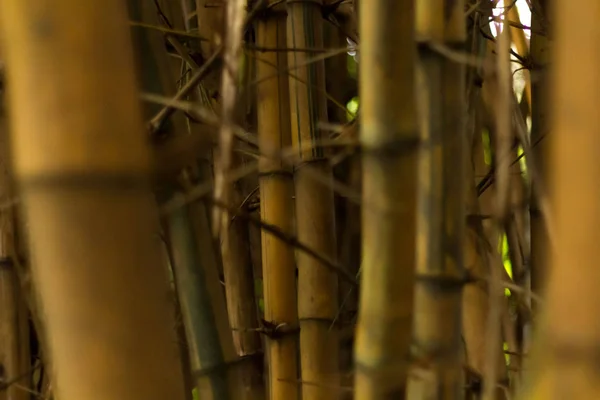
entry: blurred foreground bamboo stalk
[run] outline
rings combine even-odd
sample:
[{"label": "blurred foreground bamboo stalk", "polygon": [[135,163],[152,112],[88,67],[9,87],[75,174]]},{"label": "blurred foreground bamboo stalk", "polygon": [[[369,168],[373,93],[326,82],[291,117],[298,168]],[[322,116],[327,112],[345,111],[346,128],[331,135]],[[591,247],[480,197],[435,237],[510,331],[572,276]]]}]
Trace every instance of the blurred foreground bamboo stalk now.
[{"label": "blurred foreground bamboo stalk", "polygon": [[412,319],[415,257],[416,201],[419,133],[414,100],[414,69],[416,50],[414,35],[414,0],[372,0],[367,7],[361,8],[360,19],[361,46],[359,80],[361,99],[361,124],[360,139],[363,150],[362,247],[363,254],[359,313],[355,346],[355,395],[357,400],[404,398],[409,361]]},{"label": "blurred foreground bamboo stalk", "polygon": [[[573,399],[600,399],[600,382],[598,378],[597,351],[600,340],[600,324],[597,317],[600,310],[600,292],[597,285],[600,280],[598,237],[600,233],[600,186],[596,183],[600,162],[597,151],[600,146],[600,115],[596,107],[600,99],[600,72],[597,67],[600,60],[597,41],[600,28],[594,21],[600,13],[600,3],[590,0],[575,3],[557,1],[554,5],[554,36],[551,92],[549,114],[553,121],[548,151],[549,185],[555,219],[556,241],[552,241],[553,247],[549,253],[550,266],[544,313],[537,329],[527,388],[520,399],[546,400]],[[586,54],[586,61],[576,59],[582,54]],[[534,110],[536,105],[536,91],[534,86]]]},{"label": "blurred foreground bamboo stalk", "polygon": [[53,364],[55,397],[62,400],[151,399],[184,399],[183,381],[175,337],[172,302],[168,298],[167,274],[161,259],[157,240],[158,218],[148,186],[150,154],[144,142],[142,121],[134,73],[134,64],[125,3],[117,0],[99,1],[60,0],[31,3],[11,0],[1,2],[0,25],[4,31],[8,78],[15,173],[29,227],[33,277],[46,327],[50,358]]}]

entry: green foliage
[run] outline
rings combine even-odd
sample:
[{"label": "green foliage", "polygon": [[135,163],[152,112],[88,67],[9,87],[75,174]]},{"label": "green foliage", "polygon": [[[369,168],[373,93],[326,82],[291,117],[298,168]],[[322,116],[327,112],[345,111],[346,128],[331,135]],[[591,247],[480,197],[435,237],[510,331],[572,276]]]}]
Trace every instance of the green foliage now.
[{"label": "green foliage", "polygon": [[[510,260],[508,244],[506,234],[503,234],[500,239],[499,248],[500,254],[501,252],[504,267],[511,279],[513,276],[512,265]],[[511,294],[509,289],[505,288],[505,294],[508,298]]]},{"label": "green foliage", "polygon": [[355,59],[352,55],[348,54],[347,57],[347,70],[349,75],[354,79],[358,79],[358,72],[357,63]]},{"label": "green foliage", "polygon": [[356,114],[358,110],[359,101],[358,97],[354,97],[348,102],[346,106],[347,112],[347,117],[348,121],[352,121],[355,117],[356,119]]}]

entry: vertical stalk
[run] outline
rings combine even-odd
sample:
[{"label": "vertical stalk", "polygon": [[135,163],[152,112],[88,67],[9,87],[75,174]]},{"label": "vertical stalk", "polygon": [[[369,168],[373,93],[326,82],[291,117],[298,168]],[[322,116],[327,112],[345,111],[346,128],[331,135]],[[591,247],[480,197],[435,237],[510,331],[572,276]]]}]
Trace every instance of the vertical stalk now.
[{"label": "vertical stalk", "polygon": [[[0,400],[27,400],[29,396],[30,383],[31,379],[28,373],[30,368],[29,343],[29,336],[23,335],[22,328],[27,325],[27,310],[24,306],[24,295],[21,289],[16,268],[14,263],[15,239],[13,225],[13,213],[11,207],[1,207],[0,212],[0,380],[9,381],[21,377],[7,388],[0,389]],[[0,163],[0,203],[5,204],[10,201],[12,192],[9,178],[8,137],[4,116],[3,100],[0,93],[0,153],[2,157]]]},{"label": "vertical stalk", "polygon": [[359,77],[359,91],[361,95],[361,128],[360,135],[363,152],[362,263],[360,307],[355,345],[355,394],[357,400],[393,398],[404,399],[408,367],[407,359],[411,343],[413,307],[417,197],[417,180],[419,132],[414,101],[415,92],[414,79],[415,48],[414,33],[414,0],[398,0],[392,1],[376,0],[361,8],[360,21],[361,47]]},{"label": "vertical stalk", "polygon": [[[155,207],[147,186],[150,156],[144,143],[141,116],[135,81],[133,54],[128,30],[126,5],[118,1],[81,1],[63,0],[32,5],[17,1],[2,1],[0,24],[11,41],[6,43],[7,69],[9,74],[13,149],[15,172],[29,226],[34,281],[46,325],[49,353],[54,368],[53,387],[59,399],[184,399],[182,372],[177,355],[172,306],[164,297],[168,291],[166,276],[155,237],[158,226]],[[81,368],[82,357],[88,362],[89,368]]]},{"label": "vertical stalk", "polygon": [[[291,138],[300,160],[295,170],[295,192],[296,226],[298,239],[320,253],[334,260],[337,254],[333,190],[329,186],[319,182],[309,176],[308,168],[319,172],[328,180],[333,180],[332,169],[324,150],[319,144],[321,133],[317,126],[318,122],[327,120],[327,103],[325,95],[325,67],[322,60],[297,69],[295,74],[300,80],[290,77]],[[301,381],[308,383],[302,387],[302,397],[307,400],[334,399],[339,394],[335,388],[339,375],[339,346],[337,328],[332,326],[338,310],[338,287],[337,276],[313,258],[299,251],[296,256],[298,267],[298,313],[300,324]],[[323,48],[322,0],[307,2],[288,1],[287,42],[289,48]],[[288,59],[289,65],[302,65],[311,57],[310,53],[291,51]]]},{"label": "vertical stalk", "polygon": [[[551,190],[547,186],[548,177],[546,172],[548,163],[548,141],[546,137],[549,131],[549,96],[551,96],[547,69],[550,56],[550,43],[547,37],[541,35],[537,32],[547,25],[547,17],[550,13],[551,0],[537,0],[533,2],[531,47],[531,56],[533,64],[533,68],[531,72],[535,78],[532,82],[531,141],[536,171],[536,177],[547,190]],[[543,292],[547,280],[549,276],[549,269],[550,265],[547,256],[549,249],[549,245],[544,223],[535,196],[539,182],[532,181],[531,188],[530,222],[531,236],[531,254],[530,258],[531,272],[531,287],[532,291],[539,294]]]},{"label": "vertical stalk", "polygon": [[[241,366],[241,377],[247,399],[258,399],[263,400],[265,396],[263,378],[261,341],[257,330],[258,326],[257,305],[254,293],[254,277],[250,249],[248,224],[239,218],[234,217],[228,224],[228,233],[222,238],[221,245],[222,258],[229,323],[233,332],[233,343],[238,356],[246,359]],[[234,208],[239,208],[243,199],[240,198],[241,190],[237,182],[231,193]]]},{"label": "vertical stalk", "polygon": [[417,267],[418,279],[415,290],[414,353],[420,367],[425,366],[434,381],[418,377],[411,381],[410,394],[415,398],[459,399],[463,392],[461,348],[461,306],[462,286],[459,281],[464,277],[463,250],[465,223],[464,163],[465,147],[463,120],[465,114],[464,101],[464,68],[459,64],[447,60],[430,46],[445,41],[449,47],[461,50],[465,39],[465,25],[462,1],[418,1],[416,10],[419,51],[418,74],[422,148],[420,163],[419,210],[417,248]]},{"label": "vertical stalk", "polygon": [[[258,60],[256,64],[258,80],[271,76],[256,88],[257,96],[257,115],[260,149],[262,154],[271,154],[291,145],[290,124],[289,91],[287,74],[277,73],[287,67],[287,55],[282,52],[266,52],[259,56],[267,62]],[[289,245],[267,232],[261,231],[264,305],[264,319],[275,324],[286,324],[290,326],[298,326],[298,317],[294,251]],[[279,228],[284,232],[292,233],[294,226],[293,185],[291,170],[281,161],[263,156],[259,162],[260,210],[262,220]],[[269,398],[273,400],[297,400],[299,391],[296,382],[298,378],[297,334],[287,334],[265,338],[268,369],[268,384]],[[274,6],[257,22],[257,46],[277,48],[286,46],[286,13],[283,6]]]},{"label": "vertical stalk", "polygon": [[[201,203],[191,208],[183,207],[172,214],[169,219],[169,228],[175,265],[174,270],[180,302],[188,339],[191,366],[197,378],[198,398],[219,400],[236,399],[236,386],[235,368],[226,364],[235,360],[235,354],[226,314],[224,300],[214,258],[214,252],[207,251],[212,244],[206,210]],[[201,255],[198,249],[204,249]]]},{"label": "vertical stalk", "polygon": [[[260,400],[264,399],[263,364],[261,342],[258,331],[257,303],[254,294],[254,277],[249,238],[249,230],[248,223],[240,218],[226,218],[221,228],[221,251],[228,313],[230,325],[233,330],[234,347],[238,356],[244,358],[240,371],[245,398]],[[226,48],[224,57],[226,61],[222,74],[221,99],[222,106],[221,115],[223,125],[220,130],[221,144],[220,162],[223,164],[215,172],[215,193],[219,190],[219,180],[229,175],[228,167],[240,166],[245,160],[238,154],[233,153],[234,138],[230,137],[228,150],[225,137],[233,134],[231,124],[237,122],[245,116],[246,98],[238,95],[240,91],[237,84],[239,77],[247,75],[247,68],[240,72],[241,42],[244,32],[245,1],[233,2],[227,4],[228,23]],[[241,180],[235,182],[229,187],[223,187],[220,193],[235,210],[243,206],[244,194]],[[229,158],[230,165],[223,165],[225,158]]]},{"label": "vertical stalk", "polygon": [[[486,276],[489,270],[488,265],[488,254],[491,244],[487,242],[486,229],[480,215],[486,215],[486,204],[483,200],[489,197],[491,189],[482,194],[483,199],[478,198],[476,187],[482,176],[485,176],[489,168],[485,163],[483,138],[484,124],[484,116],[481,98],[481,89],[477,83],[480,78],[481,68],[470,67],[468,71],[467,89],[468,95],[469,116],[467,124],[467,133],[469,137],[470,153],[470,163],[467,173],[468,178],[467,219],[468,228],[466,235],[465,266],[469,274],[475,276]],[[481,376],[485,362],[485,350],[490,344],[485,335],[486,316],[488,311],[489,297],[486,283],[482,281],[465,286],[463,293],[463,333],[466,349],[466,359],[468,367]],[[473,19],[473,26],[470,31],[470,53],[480,57],[485,57],[487,49],[485,40],[480,33],[480,28],[488,24],[486,15],[474,14]],[[495,343],[496,350],[501,354],[502,348],[500,343]]]},{"label": "vertical stalk", "polygon": [[555,228],[552,253],[545,256],[551,261],[551,270],[547,284],[544,313],[536,332],[536,342],[531,366],[530,385],[522,394],[522,399],[565,399],[570,398],[591,399],[600,398],[600,383],[597,379],[596,349],[600,338],[600,327],[596,317],[600,311],[600,294],[597,284],[600,278],[597,262],[600,252],[597,239],[600,232],[599,186],[584,184],[594,179],[600,166],[600,160],[596,150],[600,144],[600,116],[597,109],[600,90],[600,76],[597,66],[600,61],[600,54],[597,50],[597,39],[600,28],[592,23],[600,12],[600,3],[594,1],[568,2],[553,2],[554,32],[551,97],[548,112],[551,117],[552,134],[544,140],[549,140],[547,165],[553,167],[548,170]]}]

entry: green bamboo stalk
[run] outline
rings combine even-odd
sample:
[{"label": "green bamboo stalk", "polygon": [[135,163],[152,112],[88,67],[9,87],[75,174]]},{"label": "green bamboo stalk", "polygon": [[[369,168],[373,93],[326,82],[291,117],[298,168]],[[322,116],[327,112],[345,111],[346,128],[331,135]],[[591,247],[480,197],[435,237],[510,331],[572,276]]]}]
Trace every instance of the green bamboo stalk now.
[{"label": "green bamboo stalk", "polygon": [[[325,94],[325,65],[320,61],[296,69],[294,75],[301,79],[289,78],[292,142],[301,160],[294,173],[295,183],[296,226],[298,239],[320,253],[336,260],[337,253],[334,206],[333,189],[309,176],[308,168],[318,171],[328,180],[333,180],[332,170],[323,148],[318,146],[321,135],[317,122],[327,121],[327,100]],[[333,326],[338,309],[338,277],[310,256],[297,252],[296,257],[298,268],[298,315],[300,323],[301,380],[308,383],[302,387],[302,399],[316,400],[337,398],[339,394],[335,387],[339,379],[339,346],[337,328]],[[322,0],[307,2],[288,2],[287,41],[289,48],[323,48]],[[311,53],[291,51],[287,60],[290,65],[304,65]],[[312,145],[310,149],[302,148],[308,144]]]},{"label": "green bamboo stalk", "polygon": [[[173,74],[164,42],[164,36],[160,31],[135,26],[130,29],[133,43],[138,73],[139,86],[146,92],[172,96],[174,92]],[[155,3],[143,0],[127,0],[130,20],[138,21],[155,26],[161,26],[161,22],[158,16]],[[161,109],[162,105],[146,102],[143,110],[145,119],[149,119]],[[164,128],[167,132],[172,120],[166,120]]]},{"label": "green bamboo stalk", "polygon": [[235,399],[235,368],[226,365],[236,359],[227,320],[217,314],[218,310],[225,307],[218,277],[208,271],[215,262],[205,264],[210,255],[205,255],[201,261],[198,248],[207,250],[205,241],[201,242],[202,247],[197,247],[200,241],[194,229],[194,222],[199,222],[197,218],[205,220],[201,225],[208,227],[205,207],[194,210],[196,215],[191,215],[188,207],[183,207],[169,216],[169,227],[174,263],[174,273],[187,335],[192,370],[197,377],[197,386],[199,399]]},{"label": "green bamboo stalk", "polygon": [[[2,1],[0,17],[5,40],[12,130],[12,146],[16,176],[24,206],[23,211],[27,222],[35,286],[46,326],[47,343],[54,374],[52,383],[57,397],[63,399],[184,399],[182,372],[177,355],[171,305],[164,297],[168,291],[167,280],[154,235],[157,230],[156,209],[147,186],[151,156],[145,143],[125,4],[117,0],[85,2],[62,0],[32,5],[17,1]],[[81,368],[82,357],[89,365]]]},{"label": "green bamboo stalk", "polygon": [[363,152],[362,264],[360,305],[355,346],[355,398],[359,400],[393,398],[404,399],[408,368],[408,358],[412,338],[413,298],[415,275],[415,243],[417,200],[417,182],[419,129],[414,101],[415,93],[414,87],[416,52],[414,29],[415,8],[413,0],[400,0],[392,1],[377,0],[369,2],[369,7],[361,7],[359,29],[361,37],[359,88],[361,95],[361,118],[360,135]]}]

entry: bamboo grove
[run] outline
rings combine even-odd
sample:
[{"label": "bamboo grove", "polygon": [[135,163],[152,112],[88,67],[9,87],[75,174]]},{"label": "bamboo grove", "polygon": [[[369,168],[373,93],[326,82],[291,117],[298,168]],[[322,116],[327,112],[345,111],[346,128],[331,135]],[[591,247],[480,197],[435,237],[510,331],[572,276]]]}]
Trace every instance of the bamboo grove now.
[{"label": "bamboo grove", "polygon": [[551,400],[600,398],[600,374],[596,361],[600,336],[600,272],[595,263],[600,257],[600,187],[596,183],[600,143],[600,79],[596,21],[600,8],[598,0],[39,0],[1,0],[0,5],[0,400],[263,400],[386,400]]}]

